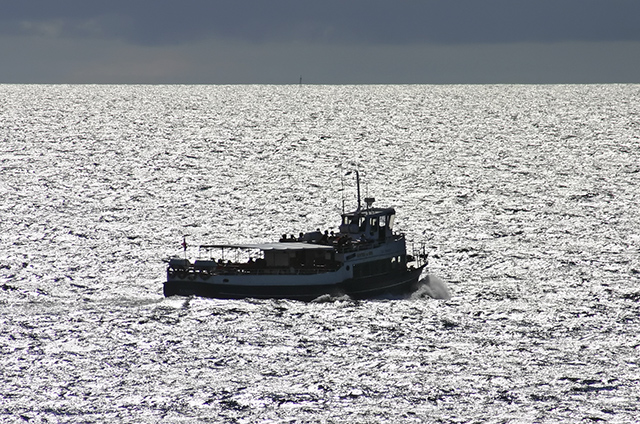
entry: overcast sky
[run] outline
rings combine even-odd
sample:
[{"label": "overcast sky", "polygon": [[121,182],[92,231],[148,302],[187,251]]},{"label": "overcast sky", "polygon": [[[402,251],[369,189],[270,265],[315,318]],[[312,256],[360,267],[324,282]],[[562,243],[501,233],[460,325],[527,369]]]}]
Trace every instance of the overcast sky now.
[{"label": "overcast sky", "polygon": [[301,75],[305,84],[495,83],[640,83],[640,0],[216,0],[0,0],[0,83],[108,83],[297,84]]}]

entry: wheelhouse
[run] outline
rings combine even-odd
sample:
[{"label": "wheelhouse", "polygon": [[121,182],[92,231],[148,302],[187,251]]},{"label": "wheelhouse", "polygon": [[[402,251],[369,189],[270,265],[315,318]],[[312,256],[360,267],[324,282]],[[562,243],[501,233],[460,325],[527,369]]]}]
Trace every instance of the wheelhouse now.
[{"label": "wheelhouse", "polygon": [[373,198],[366,198],[367,208],[363,210],[359,208],[355,211],[348,213],[343,213],[340,228],[340,233],[346,234],[355,239],[364,239],[368,241],[379,241],[383,242],[393,236],[393,226],[395,218],[395,209],[391,208],[374,208],[370,207],[374,200]]}]

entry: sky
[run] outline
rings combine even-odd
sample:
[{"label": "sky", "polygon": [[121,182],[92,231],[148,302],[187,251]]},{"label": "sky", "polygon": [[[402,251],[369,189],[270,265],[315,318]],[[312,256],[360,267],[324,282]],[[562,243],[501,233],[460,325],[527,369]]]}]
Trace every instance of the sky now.
[{"label": "sky", "polygon": [[640,83],[640,0],[213,0],[0,0],[0,83],[157,84],[298,84],[300,79],[307,84],[493,84]]}]

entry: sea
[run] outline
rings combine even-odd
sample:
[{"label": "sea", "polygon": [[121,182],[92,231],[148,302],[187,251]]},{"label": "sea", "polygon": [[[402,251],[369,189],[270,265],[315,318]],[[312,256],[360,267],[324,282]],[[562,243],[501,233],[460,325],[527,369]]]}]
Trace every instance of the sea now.
[{"label": "sea", "polygon": [[[284,85],[0,85],[0,423],[586,423],[632,423],[640,417],[640,85]],[[356,207],[355,169],[360,173],[362,196],[375,197],[374,206],[396,208],[395,230],[406,234],[409,246],[425,245],[430,261],[421,286],[415,293],[358,301],[345,297],[324,297],[312,302],[281,300],[227,300],[162,296],[167,263],[171,257],[196,257],[199,244],[260,242],[315,229],[337,230],[341,212]]]}]

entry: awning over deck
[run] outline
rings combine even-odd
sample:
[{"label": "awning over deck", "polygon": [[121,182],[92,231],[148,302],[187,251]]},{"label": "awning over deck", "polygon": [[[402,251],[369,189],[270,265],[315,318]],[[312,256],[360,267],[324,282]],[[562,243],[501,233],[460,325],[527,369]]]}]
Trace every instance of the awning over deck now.
[{"label": "awning over deck", "polygon": [[334,250],[332,246],[299,242],[272,242],[274,243],[250,244],[225,244],[201,245],[200,248],[205,249],[256,249],[264,251],[291,251],[314,250],[324,250],[329,251]]}]

